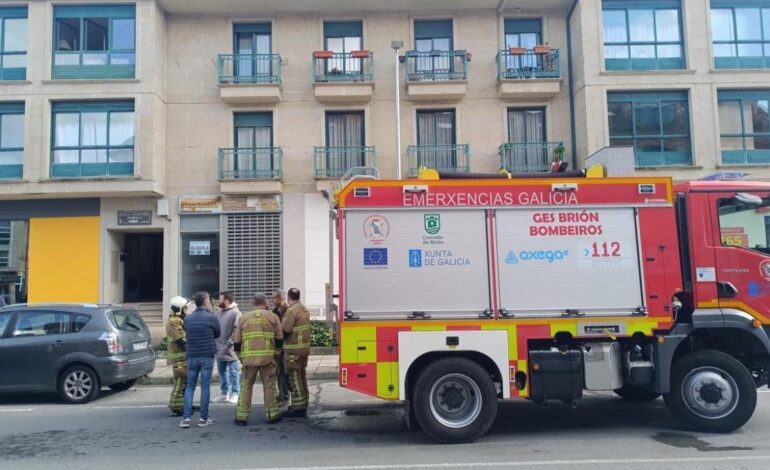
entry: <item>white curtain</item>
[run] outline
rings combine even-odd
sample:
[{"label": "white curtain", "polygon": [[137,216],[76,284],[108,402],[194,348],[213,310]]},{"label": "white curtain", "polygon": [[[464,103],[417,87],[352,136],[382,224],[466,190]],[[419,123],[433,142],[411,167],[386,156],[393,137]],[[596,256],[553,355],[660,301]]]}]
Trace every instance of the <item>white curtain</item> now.
[{"label": "white curtain", "polygon": [[418,113],[418,142],[420,146],[433,147],[418,150],[417,161],[417,166],[424,166],[442,169],[455,169],[457,165],[457,159],[456,150],[452,147],[454,143],[454,113],[446,111],[442,112],[428,112]]},{"label": "white curtain", "polygon": [[349,113],[345,114],[331,114],[327,116],[328,128],[326,165],[331,175],[340,175],[350,168],[364,165],[364,155],[358,148],[363,147],[363,115],[359,113]]},{"label": "white curtain", "polygon": [[508,124],[509,138],[512,143],[534,145],[522,145],[513,147],[507,157],[511,160],[508,163],[514,171],[524,172],[537,170],[548,164],[548,151],[545,145],[536,145],[544,143],[544,114],[542,110],[511,110],[508,114]]},{"label": "white curtain", "polygon": [[[54,145],[57,147],[75,147],[79,146],[79,113],[55,113],[55,136]],[[54,163],[64,164],[79,163],[79,150],[56,150],[54,153]]]}]

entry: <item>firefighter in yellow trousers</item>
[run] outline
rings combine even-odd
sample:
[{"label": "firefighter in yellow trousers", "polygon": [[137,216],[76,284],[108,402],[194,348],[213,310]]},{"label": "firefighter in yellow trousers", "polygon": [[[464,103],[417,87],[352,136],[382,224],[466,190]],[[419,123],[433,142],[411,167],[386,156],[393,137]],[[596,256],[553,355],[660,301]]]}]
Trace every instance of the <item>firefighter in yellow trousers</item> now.
[{"label": "firefighter in yellow trousers", "polygon": [[242,363],[240,388],[235,421],[236,425],[245,426],[251,410],[253,389],[258,373],[262,381],[264,402],[266,417],[268,424],[276,423],[281,420],[276,399],[276,388],[277,384],[275,359],[283,343],[283,333],[278,317],[267,309],[267,299],[263,293],[254,294],[253,303],[255,310],[245,314],[240,318],[234,336],[235,349],[239,354]]},{"label": "firefighter in yellow trousers", "polygon": [[173,386],[169,400],[169,408],[173,416],[181,416],[183,413],[183,399],[186,386],[187,371],[186,354],[186,337],[184,327],[184,318],[186,314],[188,300],[182,296],[177,296],[170,300],[171,312],[165,325],[167,346],[167,365],[172,366],[173,378]]},{"label": "firefighter in yellow trousers", "polygon": [[284,416],[289,418],[296,417],[306,417],[309,395],[306,372],[310,350],[310,318],[309,311],[300,301],[300,291],[296,288],[292,288],[287,292],[289,307],[283,317],[282,328],[285,335],[284,348],[286,365],[291,387],[291,404]]}]

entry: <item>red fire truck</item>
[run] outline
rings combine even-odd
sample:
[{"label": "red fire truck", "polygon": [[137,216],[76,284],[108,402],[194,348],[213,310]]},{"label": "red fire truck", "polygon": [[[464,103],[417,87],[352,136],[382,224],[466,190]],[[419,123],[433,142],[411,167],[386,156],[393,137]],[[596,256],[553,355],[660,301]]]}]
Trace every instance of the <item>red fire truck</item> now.
[{"label": "red fire truck", "polygon": [[676,419],[699,430],[729,432],[742,426],[754,413],[757,388],[767,384],[770,361],[770,183],[734,181],[700,181],[673,185],[671,178],[606,178],[600,166],[579,173],[527,178],[456,178],[425,169],[419,179],[394,181],[355,178],[337,191],[332,213],[338,246],[340,385],[382,399],[404,401],[409,421],[440,442],[471,442],[484,434],[495,419],[499,399],[560,400],[573,404],[587,391],[613,391],[628,401],[643,402],[662,397]]}]

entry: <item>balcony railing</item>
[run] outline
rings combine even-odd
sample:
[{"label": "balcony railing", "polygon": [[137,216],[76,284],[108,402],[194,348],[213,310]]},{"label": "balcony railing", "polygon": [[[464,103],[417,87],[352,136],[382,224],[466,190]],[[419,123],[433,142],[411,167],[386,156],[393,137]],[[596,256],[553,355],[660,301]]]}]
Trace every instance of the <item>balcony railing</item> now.
[{"label": "balcony railing", "polygon": [[556,158],[564,157],[564,148],[563,143],[559,142],[512,143],[503,143],[499,148],[500,167],[512,173],[531,173],[546,172],[550,171],[550,164]]},{"label": "balcony railing", "polygon": [[349,82],[374,81],[374,59],[373,54],[369,51],[356,51],[349,53],[332,53],[329,51],[319,51],[314,54],[312,59],[313,79],[314,82]]},{"label": "balcony railing", "polygon": [[531,50],[524,50],[520,48],[511,48],[509,49],[500,51],[497,56],[498,70],[498,79],[502,80],[515,79],[528,79],[561,78],[560,68],[559,53],[559,49]]},{"label": "balcony railing", "polygon": [[366,146],[362,147],[314,147],[314,178],[338,178],[342,176],[350,169],[356,167],[376,167],[376,154],[374,146]]},{"label": "balcony railing", "polygon": [[217,70],[218,82],[221,84],[276,84],[281,83],[281,58],[279,54],[219,54],[217,60]]},{"label": "balcony railing", "polygon": [[428,52],[410,51],[406,52],[405,58],[407,67],[407,81],[434,81],[463,80],[467,79],[467,69],[468,55],[467,51],[463,50],[445,51],[436,50]]},{"label": "balcony railing", "polygon": [[52,163],[50,173],[52,178],[83,178],[106,177],[129,177],[133,175],[134,171],[134,166],[133,162],[106,162],[104,163]]},{"label": "balcony railing", "polygon": [[273,147],[263,148],[227,148],[219,149],[218,158],[218,171],[220,180],[245,179],[277,179],[282,177],[283,152],[281,148]]},{"label": "balcony railing", "polygon": [[467,144],[454,144],[452,145],[411,145],[407,147],[407,151],[409,162],[409,176],[414,177],[418,175],[419,168],[423,167],[432,168],[440,171],[457,172],[468,172],[470,169],[470,146]]}]

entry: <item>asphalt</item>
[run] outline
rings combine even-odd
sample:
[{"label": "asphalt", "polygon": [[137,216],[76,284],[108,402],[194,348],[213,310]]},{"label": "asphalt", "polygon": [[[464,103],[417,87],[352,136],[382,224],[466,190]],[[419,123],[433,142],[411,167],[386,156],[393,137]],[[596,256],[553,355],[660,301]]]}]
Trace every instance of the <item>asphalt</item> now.
[{"label": "asphalt", "polygon": [[[307,419],[286,420],[276,425],[264,424],[261,405],[256,405],[248,428],[235,427],[233,405],[212,405],[211,415],[218,421],[208,428],[179,429],[178,418],[170,417],[165,406],[169,388],[141,386],[119,394],[106,390],[98,400],[82,406],[63,405],[53,396],[0,396],[0,469],[124,469],[149,468],[314,470],[467,469],[496,468],[529,469],[729,470],[764,470],[770,468],[770,447],[767,430],[770,425],[770,393],[762,390],[754,418],[738,432],[726,435],[698,433],[683,428],[670,417],[661,399],[645,405],[628,404],[610,394],[591,393],[574,409],[556,402],[545,409],[525,401],[502,402],[492,431],[476,443],[463,445],[436,445],[418,431],[407,431],[400,404],[376,400],[338,387],[334,382],[311,382],[311,413]],[[255,390],[255,396],[261,397],[261,390]]]}]

